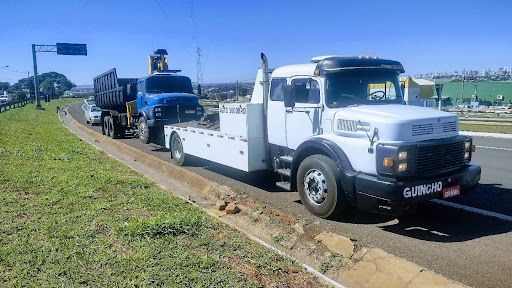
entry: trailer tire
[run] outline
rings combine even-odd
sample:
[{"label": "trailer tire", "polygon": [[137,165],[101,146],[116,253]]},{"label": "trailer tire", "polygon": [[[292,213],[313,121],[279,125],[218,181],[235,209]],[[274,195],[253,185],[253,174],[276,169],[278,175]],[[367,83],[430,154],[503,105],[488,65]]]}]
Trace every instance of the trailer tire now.
[{"label": "trailer tire", "polygon": [[180,166],[184,165],[185,159],[185,153],[184,153],[182,141],[177,133],[172,134],[170,149],[171,147],[171,156],[173,161],[176,165]]},{"label": "trailer tire", "polygon": [[323,218],[329,218],[337,215],[345,209],[347,205],[347,200],[342,189],[341,178],[336,167],[336,165],[332,159],[323,155],[312,155],[303,160],[300,164],[297,173],[297,187],[302,202],[308,211],[317,216]]},{"label": "trailer tire", "polygon": [[142,143],[147,144],[150,142],[150,130],[148,126],[144,117],[141,117],[138,122],[138,136]]},{"label": "trailer tire", "polygon": [[119,125],[117,121],[115,121],[115,119],[110,117],[109,124],[109,133],[111,138],[113,139],[117,139],[119,135]]},{"label": "trailer tire", "polygon": [[104,116],[102,130],[102,134],[110,137],[110,132],[109,128],[110,118],[111,118],[110,116],[106,116],[105,118]]}]

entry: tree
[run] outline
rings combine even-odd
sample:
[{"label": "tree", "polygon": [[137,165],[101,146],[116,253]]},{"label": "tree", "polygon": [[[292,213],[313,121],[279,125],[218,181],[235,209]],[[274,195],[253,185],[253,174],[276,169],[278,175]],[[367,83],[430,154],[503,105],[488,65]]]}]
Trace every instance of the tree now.
[{"label": "tree", "polygon": [[[54,97],[59,97],[63,95],[65,91],[69,90],[76,86],[76,85],[69,80],[65,75],[55,72],[42,73],[44,74],[39,75],[39,87],[41,91],[49,92],[53,92]],[[16,91],[24,89],[30,90],[31,95],[34,90],[34,80],[33,75],[32,77],[20,79],[17,83],[11,86],[11,90]]]},{"label": "tree", "polygon": [[8,82],[0,82],[0,90],[8,90],[10,87],[10,83]]},{"label": "tree", "polygon": [[22,91],[17,91],[14,96],[14,101],[22,101],[26,100],[27,96],[26,98],[26,93]]}]

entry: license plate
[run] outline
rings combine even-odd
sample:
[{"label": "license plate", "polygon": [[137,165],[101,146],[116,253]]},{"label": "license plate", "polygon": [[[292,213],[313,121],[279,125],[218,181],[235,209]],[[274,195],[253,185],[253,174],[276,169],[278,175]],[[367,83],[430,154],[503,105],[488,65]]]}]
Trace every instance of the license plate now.
[{"label": "license plate", "polygon": [[460,195],[460,187],[458,184],[457,186],[444,189],[443,190],[443,197],[444,199],[455,196]]},{"label": "license plate", "polygon": [[196,111],[194,110],[185,110],[185,114],[195,114]]}]

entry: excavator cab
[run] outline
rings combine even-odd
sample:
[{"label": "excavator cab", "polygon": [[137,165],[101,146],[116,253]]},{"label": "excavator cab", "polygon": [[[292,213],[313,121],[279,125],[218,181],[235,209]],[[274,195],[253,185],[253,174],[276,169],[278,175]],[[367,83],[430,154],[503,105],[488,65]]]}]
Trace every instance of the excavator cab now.
[{"label": "excavator cab", "polygon": [[154,55],[149,55],[149,74],[152,74],[156,72],[168,71],[168,62],[165,56],[165,55],[169,55],[165,49],[159,49],[154,52]]}]

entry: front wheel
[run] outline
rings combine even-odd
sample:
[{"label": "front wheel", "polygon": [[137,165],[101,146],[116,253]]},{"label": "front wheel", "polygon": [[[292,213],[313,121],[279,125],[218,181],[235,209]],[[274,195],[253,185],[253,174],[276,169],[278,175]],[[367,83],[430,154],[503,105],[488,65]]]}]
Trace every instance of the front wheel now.
[{"label": "front wheel", "polygon": [[171,156],[173,161],[176,165],[181,166],[184,164],[185,158],[185,154],[183,149],[183,145],[179,135],[176,133],[174,133],[171,139],[171,146],[170,144],[171,152]]},{"label": "front wheel", "polygon": [[149,133],[149,128],[146,122],[146,119],[142,117],[142,118],[139,119],[138,126],[138,135],[141,142],[145,144],[149,143]]},{"label": "front wheel", "polygon": [[317,216],[323,218],[327,218],[338,214],[346,208],[347,202],[341,186],[341,178],[337,171],[336,166],[333,160],[323,155],[313,155],[306,158],[299,166],[297,174],[297,187],[302,202],[308,211]]}]

